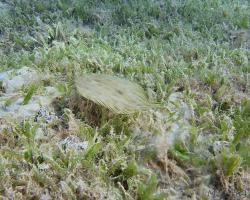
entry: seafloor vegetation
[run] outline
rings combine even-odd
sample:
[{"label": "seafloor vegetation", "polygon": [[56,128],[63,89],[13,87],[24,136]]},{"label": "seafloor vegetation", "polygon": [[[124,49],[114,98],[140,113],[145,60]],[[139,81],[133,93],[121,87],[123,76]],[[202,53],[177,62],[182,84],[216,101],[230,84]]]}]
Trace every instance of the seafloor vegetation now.
[{"label": "seafloor vegetation", "polygon": [[[250,70],[250,4],[248,0],[0,0],[0,78],[1,82],[0,113],[0,199],[136,199],[147,200],[172,199],[250,199],[250,197]],[[139,99],[142,87],[148,102],[146,109],[141,109]],[[90,73],[94,73],[96,82],[90,81]],[[131,80],[125,84],[116,82],[123,79]],[[136,91],[128,95],[125,91]],[[75,81],[78,76],[86,77]],[[137,112],[122,112],[134,110]],[[121,110],[123,104],[127,106]]]}]

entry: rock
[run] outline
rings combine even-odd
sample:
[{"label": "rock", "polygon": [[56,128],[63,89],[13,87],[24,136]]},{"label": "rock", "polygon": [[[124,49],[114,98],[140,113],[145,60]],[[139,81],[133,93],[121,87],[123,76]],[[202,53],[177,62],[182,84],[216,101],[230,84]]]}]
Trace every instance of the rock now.
[{"label": "rock", "polygon": [[41,79],[38,73],[34,70],[27,67],[24,67],[18,70],[12,70],[5,72],[0,73],[0,82],[2,82],[2,87],[5,93],[7,93],[7,94],[15,92],[19,90],[25,85],[27,85],[33,82],[37,82],[41,80]]},{"label": "rock", "polygon": [[[60,92],[55,88],[51,86],[47,86],[42,94],[38,94],[34,93],[26,105],[23,103],[24,99],[24,94],[23,96],[21,90],[23,87],[32,83],[37,83],[42,80],[42,76],[36,70],[25,67],[18,70],[12,70],[5,72],[0,73],[0,81],[2,84],[2,93],[0,97],[0,118],[13,118],[18,120],[22,120],[29,117],[37,117],[37,115],[41,114],[41,110],[46,111],[46,118],[52,118],[48,120],[50,121],[55,118],[55,114],[53,114],[53,108],[51,104],[54,98],[61,96]],[[49,117],[47,116],[52,115]]]},{"label": "rock", "polygon": [[[28,117],[34,116],[34,117],[38,114],[40,110],[47,110],[47,112],[52,111],[54,110],[50,104],[52,102],[52,98],[48,96],[44,96],[34,95],[31,99],[28,104],[24,105],[23,104],[23,97],[16,95],[18,96],[6,96],[0,97],[0,118],[5,117],[13,117],[17,119],[24,119]],[[9,105],[5,103],[11,99],[13,97],[13,101],[9,103],[11,104]]]}]

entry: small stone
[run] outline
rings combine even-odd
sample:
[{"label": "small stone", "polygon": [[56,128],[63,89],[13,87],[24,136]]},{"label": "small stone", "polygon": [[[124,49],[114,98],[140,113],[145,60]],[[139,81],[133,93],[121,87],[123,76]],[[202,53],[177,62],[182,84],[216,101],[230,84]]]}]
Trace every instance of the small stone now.
[{"label": "small stone", "polygon": [[81,142],[79,137],[71,135],[72,136],[69,136],[63,140],[58,143],[66,150],[73,149],[79,151],[79,150],[83,150],[87,149],[88,145],[88,141],[85,141]]},{"label": "small stone", "polygon": [[215,141],[213,144],[213,150],[215,154],[221,153],[222,150],[225,149],[223,150],[229,149],[230,145],[230,143],[226,141]]}]

